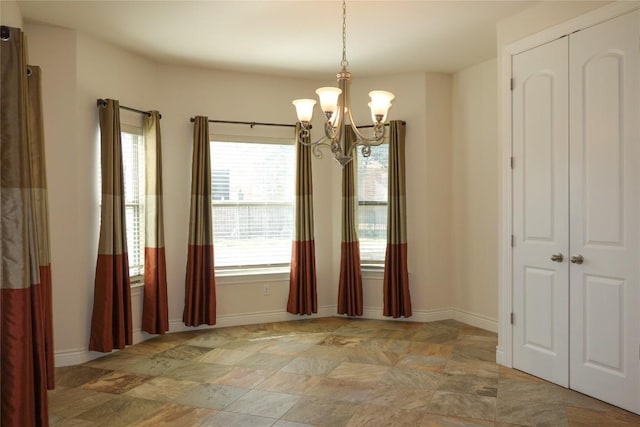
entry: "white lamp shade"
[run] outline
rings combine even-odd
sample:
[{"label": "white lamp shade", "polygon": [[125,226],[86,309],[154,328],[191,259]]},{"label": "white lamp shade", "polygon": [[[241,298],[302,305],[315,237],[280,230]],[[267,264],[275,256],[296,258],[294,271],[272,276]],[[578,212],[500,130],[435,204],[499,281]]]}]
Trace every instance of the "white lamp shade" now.
[{"label": "white lamp shade", "polygon": [[385,91],[378,90],[369,92],[369,95],[372,101],[368,104],[371,109],[372,117],[375,123],[376,119],[376,116],[380,115],[384,118],[380,121],[385,122],[388,111],[391,106],[391,102],[395,97],[392,93]]},{"label": "white lamp shade", "polygon": [[[371,117],[373,122],[375,123],[377,122],[376,113],[375,114],[374,109],[372,106],[372,102],[369,102],[368,105],[371,109]],[[379,121],[382,123],[386,122],[386,121],[388,110],[391,106],[391,104],[389,103],[386,110],[382,114],[382,119]]]},{"label": "white lamp shade", "polygon": [[313,109],[316,103],[316,101],[312,99],[297,99],[292,102],[296,109],[297,117],[300,122],[310,122],[312,118],[313,113]]},{"label": "white lamp shade", "polygon": [[321,108],[323,112],[332,114],[336,111],[338,102],[338,98],[342,91],[341,89],[334,87],[322,87],[315,90],[320,100]]}]

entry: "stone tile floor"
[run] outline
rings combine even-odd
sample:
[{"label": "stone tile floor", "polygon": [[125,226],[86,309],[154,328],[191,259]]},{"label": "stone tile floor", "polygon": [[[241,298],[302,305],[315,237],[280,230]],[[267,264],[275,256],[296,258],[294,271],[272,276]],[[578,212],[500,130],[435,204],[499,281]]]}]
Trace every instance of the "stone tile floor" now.
[{"label": "stone tile floor", "polygon": [[155,338],[82,365],[56,369],[57,386],[49,395],[51,426],[271,426],[275,427],[344,426],[640,426],[640,416],[495,363],[496,334],[453,321],[422,323],[335,318],[326,318],[175,333]]}]

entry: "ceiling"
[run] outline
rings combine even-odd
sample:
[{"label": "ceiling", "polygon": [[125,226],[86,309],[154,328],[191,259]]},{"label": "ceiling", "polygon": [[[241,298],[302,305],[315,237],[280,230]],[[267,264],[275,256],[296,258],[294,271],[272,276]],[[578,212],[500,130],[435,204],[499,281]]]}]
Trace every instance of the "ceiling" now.
[{"label": "ceiling", "polygon": [[[211,67],[219,69],[319,78],[338,71],[342,53],[342,3],[336,0],[262,1],[111,1],[29,1],[18,1],[25,22],[42,22],[79,30],[160,62]],[[533,1],[422,1],[414,0],[378,1],[350,0],[347,4],[347,57],[350,71],[359,75],[385,75],[417,71],[453,72],[496,56],[496,22],[532,6]]]}]

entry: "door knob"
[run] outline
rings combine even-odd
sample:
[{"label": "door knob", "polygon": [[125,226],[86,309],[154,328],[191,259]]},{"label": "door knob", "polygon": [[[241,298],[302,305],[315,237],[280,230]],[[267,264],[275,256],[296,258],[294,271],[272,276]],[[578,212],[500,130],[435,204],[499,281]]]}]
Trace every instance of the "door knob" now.
[{"label": "door knob", "polygon": [[570,258],[571,263],[578,264],[582,264],[584,260],[583,256],[581,255],[575,255]]},{"label": "door knob", "polygon": [[554,253],[556,254],[552,254],[550,259],[555,262],[561,263],[563,260],[564,259],[562,254],[560,253]]}]

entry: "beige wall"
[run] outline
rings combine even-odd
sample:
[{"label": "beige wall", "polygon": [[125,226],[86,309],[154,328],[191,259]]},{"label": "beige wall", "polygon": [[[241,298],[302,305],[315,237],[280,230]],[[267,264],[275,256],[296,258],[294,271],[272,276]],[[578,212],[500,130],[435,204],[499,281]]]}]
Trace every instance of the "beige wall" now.
[{"label": "beige wall", "polygon": [[452,206],[453,218],[452,231],[452,282],[455,292],[455,306],[464,312],[492,320],[497,320],[498,286],[498,172],[495,166],[498,155],[497,108],[497,61],[493,59],[460,71],[453,76],[452,101],[453,105]]},{"label": "beige wall", "polygon": [[[77,363],[89,357],[86,349],[90,328],[99,220],[98,133],[96,99],[106,97],[119,99],[122,104],[144,109],[158,109],[162,114],[165,203],[165,234],[171,331],[184,328],[181,321],[184,296],[184,271],[186,263],[192,134],[191,115],[205,115],[218,119],[268,121],[290,123],[296,119],[291,100],[312,95],[315,88],[332,82],[246,74],[159,64],[74,31],[42,24],[29,24],[26,28],[32,62],[43,67],[43,89],[49,187],[54,298],[54,330],[58,364]],[[451,213],[449,167],[451,155],[451,79],[448,75],[417,72],[403,75],[354,80],[354,104],[366,108],[366,91],[374,87],[393,91],[398,98],[390,117],[407,121],[407,172],[408,182],[409,260],[414,308],[420,321],[433,314],[448,317],[453,303],[453,291],[450,286],[449,235]],[[340,169],[328,153],[323,160],[313,160],[319,305],[322,315],[335,315],[340,239]],[[285,313],[289,277],[283,275],[264,279],[218,279],[218,325],[296,318]],[[382,275],[366,273],[365,278],[365,315],[379,317],[382,311]],[[249,135],[279,132],[282,137],[290,136],[290,130],[275,130],[212,124],[211,133]],[[145,338],[140,331],[141,289],[133,289],[133,310],[135,340]],[[141,121],[138,115],[122,112],[122,122],[132,124]],[[262,288],[265,283],[271,287],[270,296],[263,296]],[[319,114],[314,123],[314,129],[322,129]],[[366,114],[357,121],[369,121]]]},{"label": "beige wall", "polygon": [[16,1],[12,0],[0,0],[0,24],[18,28],[23,28],[23,21],[22,16]]},{"label": "beige wall", "polygon": [[[368,91],[374,89],[384,89],[392,92],[397,96],[388,118],[406,121],[406,158],[408,245],[408,264],[414,319],[431,320],[438,318],[438,311],[450,309],[453,305],[453,294],[450,284],[450,236],[451,206],[450,202],[451,122],[451,78],[448,74],[416,72],[401,75],[361,79],[354,77],[352,106],[366,105]],[[382,274],[364,271],[363,276],[363,289],[366,317],[382,317],[383,301],[382,286]],[[360,124],[371,120],[362,108],[359,116],[353,118]],[[334,241],[339,241],[339,225]],[[339,210],[339,201],[336,197],[334,204]],[[340,183],[337,175],[336,189]]]},{"label": "beige wall", "polygon": [[[145,109],[154,108],[162,112],[166,241],[171,330],[180,330],[184,294],[192,129],[188,117],[204,114],[216,119],[291,122],[295,120],[291,99],[312,96],[314,88],[334,82],[247,74],[159,64],[74,31],[45,25],[26,25],[31,62],[43,67],[44,109],[51,211],[56,350],[62,363],[79,361],[84,356],[89,333],[98,229],[97,124],[96,97],[118,98],[122,104]],[[496,142],[496,61],[489,61],[451,75],[421,72],[362,79],[354,76],[353,101],[357,122],[368,122],[366,91],[375,88],[391,90],[397,97],[389,118],[407,120],[407,191],[409,266],[415,321],[451,317],[492,327],[497,316],[496,300],[498,171],[499,147]],[[313,160],[319,303],[321,316],[335,314],[340,241],[340,169],[327,155],[324,160]],[[293,318],[284,313],[289,281],[285,275],[267,279],[218,279],[218,325]],[[535,10],[504,21],[498,27],[500,40],[511,40],[555,23],[547,14],[567,19],[591,6],[570,4],[538,6]],[[380,273],[364,273],[365,316],[380,317],[382,310],[382,282]],[[212,125],[212,133],[249,135],[267,130]],[[140,325],[140,289],[134,290],[134,322]],[[123,122],[140,120],[139,116],[122,113]],[[313,133],[317,137],[322,126],[317,113]],[[267,282],[272,294],[263,297],[261,288]],[[14,21],[20,10],[13,8]],[[145,338],[138,332],[136,339]]]}]

